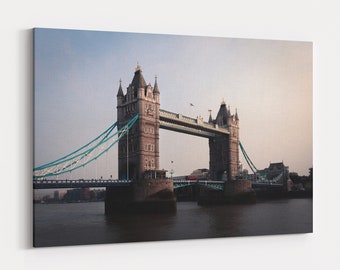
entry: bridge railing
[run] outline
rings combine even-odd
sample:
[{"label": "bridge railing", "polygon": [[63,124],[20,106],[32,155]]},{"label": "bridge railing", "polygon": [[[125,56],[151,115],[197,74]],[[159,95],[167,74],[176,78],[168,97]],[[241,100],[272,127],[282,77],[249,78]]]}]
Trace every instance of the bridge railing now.
[{"label": "bridge railing", "polygon": [[224,190],[224,181],[215,181],[206,179],[202,180],[196,180],[182,179],[177,179],[173,181],[174,187],[174,189],[181,188],[189,186],[203,186],[211,188],[217,190]]},{"label": "bridge railing", "polygon": [[76,182],[83,183],[93,183],[104,182],[102,183],[109,182],[107,183],[116,182],[132,182],[132,180],[111,179],[34,179],[33,182],[38,183],[58,183],[78,183]]},{"label": "bridge railing", "polygon": [[99,180],[93,179],[86,180],[82,179],[74,180],[62,179],[64,180],[51,179],[47,180],[45,179],[43,180],[34,180],[33,183],[33,188],[36,189],[42,189],[63,188],[74,188],[95,187],[100,187],[121,186],[127,186],[131,185],[132,181],[133,180],[128,180],[110,179],[106,180],[102,179],[97,179]]}]

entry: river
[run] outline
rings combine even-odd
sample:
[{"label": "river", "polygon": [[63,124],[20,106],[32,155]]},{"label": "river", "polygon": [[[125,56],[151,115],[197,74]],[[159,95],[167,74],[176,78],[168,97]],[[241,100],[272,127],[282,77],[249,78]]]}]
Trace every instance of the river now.
[{"label": "river", "polygon": [[205,207],[198,206],[196,202],[177,202],[177,212],[173,214],[157,214],[127,215],[108,217],[104,216],[104,202],[78,203],[52,204],[34,204],[34,245],[38,247],[71,245],[94,244],[169,240],[192,239],[277,234],[304,233],[312,232],[312,199],[282,199],[278,200],[265,201],[254,204],[213,206]]}]

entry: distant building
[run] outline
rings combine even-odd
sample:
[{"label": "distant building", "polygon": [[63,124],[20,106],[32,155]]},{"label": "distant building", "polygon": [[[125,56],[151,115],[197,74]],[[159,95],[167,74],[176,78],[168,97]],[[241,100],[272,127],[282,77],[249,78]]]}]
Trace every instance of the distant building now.
[{"label": "distant building", "polygon": [[[259,175],[263,176],[268,180],[274,180],[278,177],[278,183],[281,183],[285,185],[287,184],[287,180],[289,179],[289,167],[284,165],[284,163],[283,162],[279,162],[277,163],[270,163],[269,167],[258,171]],[[279,177],[281,175],[282,173],[282,177]]]},{"label": "distant building", "polygon": [[86,201],[90,200],[90,189],[88,188],[76,188],[78,189],[73,189],[67,190],[66,194],[64,196],[64,200],[68,202]]}]

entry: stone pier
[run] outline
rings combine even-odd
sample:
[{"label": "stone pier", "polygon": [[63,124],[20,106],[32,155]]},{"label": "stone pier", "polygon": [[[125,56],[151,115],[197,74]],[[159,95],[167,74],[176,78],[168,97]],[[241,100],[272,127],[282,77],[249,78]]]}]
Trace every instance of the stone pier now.
[{"label": "stone pier", "polygon": [[224,191],[207,191],[199,196],[198,205],[212,205],[222,204],[245,203],[256,203],[256,192],[252,189],[252,185],[251,181],[247,180],[234,180],[230,181],[225,181],[224,186]]},{"label": "stone pier", "polygon": [[173,181],[169,179],[141,179],[143,180],[135,181],[130,187],[110,187],[106,189],[105,210],[105,215],[110,215],[126,213],[153,213],[176,212],[176,198],[173,191]]}]

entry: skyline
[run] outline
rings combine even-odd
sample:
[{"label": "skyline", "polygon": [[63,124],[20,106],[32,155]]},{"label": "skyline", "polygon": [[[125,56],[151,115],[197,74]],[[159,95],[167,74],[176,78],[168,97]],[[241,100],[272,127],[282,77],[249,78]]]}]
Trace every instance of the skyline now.
[{"label": "skyline", "polygon": [[[195,118],[200,114],[206,122],[209,116],[208,110],[212,110],[212,117],[215,118],[222,100],[230,106],[233,113],[237,109],[240,120],[240,138],[248,154],[258,168],[262,169],[268,166],[270,162],[284,162],[291,172],[307,175],[312,163],[313,144],[312,131],[313,112],[312,107],[312,42],[303,42],[169,35],[46,29],[35,29],[35,113],[34,117],[35,125],[35,166],[43,164],[58,158],[80,147],[98,135],[116,120],[116,96],[121,79],[124,92],[132,79],[137,63],[141,66],[145,80],[153,85],[156,75],[160,92],[161,109],[179,113]],[[209,168],[208,140],[184,134],[160,130],[160,167],[169,170],[173,168],[176,175],[190,174],[196,168]],[[107,171],[108,164],[113,175],[117,175],[118,164],[117,149],[113,149],[113,153],[97,168],[90,167],[84,175],[93,174],[94,170]],[[240,153],[240,159],[244,168],[250,170]]]}]

